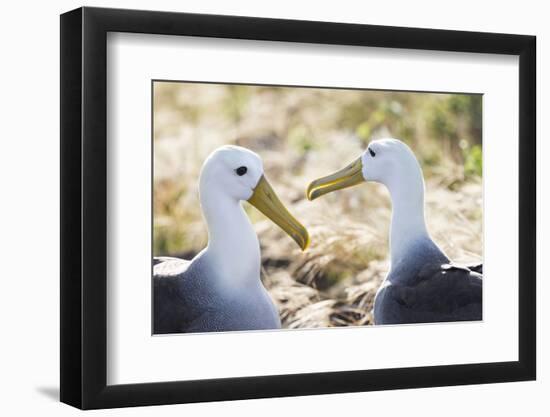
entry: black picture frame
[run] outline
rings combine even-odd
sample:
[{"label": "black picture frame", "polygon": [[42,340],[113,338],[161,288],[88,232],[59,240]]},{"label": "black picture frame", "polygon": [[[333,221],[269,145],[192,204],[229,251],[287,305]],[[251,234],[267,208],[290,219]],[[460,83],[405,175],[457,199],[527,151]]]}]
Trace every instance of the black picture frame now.
[{"label": "black picture frame", "polygon": [[[288,20],[84,7],[61,15],[61,312],[61,402],[85,409],[289,396],[531,380],[536,378],[536,68],[536,38],[532,36]],[[107,385],[106,305],[107,182],[106,40],[108,32],[120,32],[328,44],[514,55],[519,56],[519,272],[519,361],[506,362],[266,376],[119,385]]]}]

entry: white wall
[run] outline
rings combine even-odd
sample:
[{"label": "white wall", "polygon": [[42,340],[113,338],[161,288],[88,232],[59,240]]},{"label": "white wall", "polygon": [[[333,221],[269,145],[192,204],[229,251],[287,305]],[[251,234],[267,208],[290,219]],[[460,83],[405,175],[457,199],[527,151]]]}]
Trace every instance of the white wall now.
[{"label": "white wall", "polygon": [[[50,415],[73,415],[77,411],[54,400],[58,390],[58,293],[59,251],[58,223],[59,197],[58,183],[59,77],[59,13],[82,5],[75,1],[63,0],[53,4],[46,2],[3,2],[1,24],[0,101],[2,120],[0,156],[0,181],[2,193],[0,222],[2,259],[0,294],[0,314],[2,337],[0,345],[0,409],[3,415],[22,415],[34,412]],[[543,193],[541,183],[550,178],[550,165],[540,167],[540,162],[550,157],[550,147],[539,139],[550,134],[547,120],[541,120],[550,98],[549,83],[543,76],[544,70],[549,74],[550,28],[543,2],[527,0],[510,4],[464,0],[456,2],[405,0],[360,2],[354,1],[321,2],[231,0],[157,1],[89,1],[86,5],[319,20],[437,28],[534,34],[538,36],[538,93],[539,181],[539,213],[550,210],[550,192]],[[547,357],[550,333],[546,320],[550,314],[550,308],[542,302],[550,290],[547,280],[550,268],[541,262],[539,269],[539,378],[537,382],[308,397],[102,411],[100,415],[119,413],[123,415],[240,415],[298,415],[305,413],[326,416],[350,413],[361,415],[380,413],[387,415],[457,416],[472,415],[549,415],[550,367]],[[550,250],[550,221],[539,218],[539,259]]]}]

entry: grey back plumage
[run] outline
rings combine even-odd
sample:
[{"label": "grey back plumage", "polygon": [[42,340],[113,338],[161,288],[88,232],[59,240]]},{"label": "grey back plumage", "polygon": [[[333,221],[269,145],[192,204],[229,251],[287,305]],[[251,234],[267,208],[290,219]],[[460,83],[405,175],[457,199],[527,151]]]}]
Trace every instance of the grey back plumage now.
[{"label": "grey back plumage", "polygon": [[458,321],[473,321],[482,319],[482,275],[475,270],[482,271],[482,265],[477,265],[471,269],[452,264],[446,256],[433,243],[420,245],[412,249],[407,259],[393,268],[382,286],[378,291],[375,299],[374,310],[375,324],[395,324],[445,322]]},{"label": "grey back plumage", "polygon": [[280,328],[280,320],[276,307],[258,278],[257,285],[251,285],[233,291],[221,288],[217,282],[215,272],[201,254],[190,261],[173,258],[156,258],[153,262],[154,316],[154,334],[268,329]]},{"label": "grey back plumage", "polygon": [[435,322],[466,321],[482,320],[482,277],[479,273],[472,271],[467,268],[449,264],[429,264],[419,272],[413,283],[407,285],[395,284],[388,280],[377,293],[374,309],[375,320],[376,324],[430,323]]}]

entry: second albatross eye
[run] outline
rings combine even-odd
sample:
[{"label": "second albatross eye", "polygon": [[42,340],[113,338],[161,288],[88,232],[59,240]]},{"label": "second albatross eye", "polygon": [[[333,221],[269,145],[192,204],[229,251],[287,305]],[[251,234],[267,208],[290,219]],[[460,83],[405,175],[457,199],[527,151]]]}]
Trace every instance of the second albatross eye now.
[{"label": "second albatross eye", "polygon": [[242,166],[238,168],[234,171],[238,174],[236,175],[242,176],[247,173],[247,168],[248,167]]},{"label": "second albatross eye", "polygon": [[376,155],[376,154],[370,147],[368,150],[371,156],[371,157],[375,157]]}]

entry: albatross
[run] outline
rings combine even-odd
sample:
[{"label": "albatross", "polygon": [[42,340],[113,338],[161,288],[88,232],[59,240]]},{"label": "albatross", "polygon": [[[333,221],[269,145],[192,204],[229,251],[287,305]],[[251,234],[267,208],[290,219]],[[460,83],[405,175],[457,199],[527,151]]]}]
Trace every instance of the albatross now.
[{"label": "albatross", "polygon": [[261,158],[255,153],[239,146],[224,146],[214,151],[205,161],[202,167],[199,180],[199,191],[201,207],[208,231],[208,246],[191,260],[166,257],[158,257],[153,260],[154,314],[154,334],[243,330],[276,329],[282,327],[277,309],[260,279],[260,248],[257,236],[241,203],[246,200],[281,228],[305,251],[309,243],[308,231],[287,211],[265,177]]},{"label": "albatross", "polygon": [[424,196],[425,186],[421,168],[414,154],[406,144],[396,139],[373,140],[361,156],[342,170],[312,182],[307,189],[307,198],[312,200],[333,191],[357,185],[366,181],[372,181],[385,185],[389,191],[392,203],[392,212],[390,232],[390,269],[375,297],[373,312],[375,324],[394,324],[482,320],[482,265],[467,267],[454,264],[429,235],[424,216]]}]

